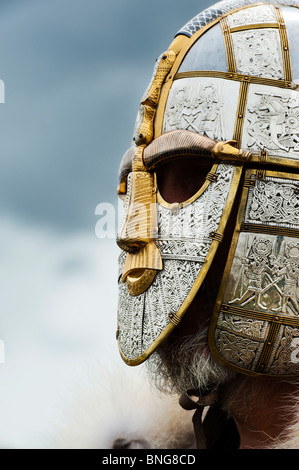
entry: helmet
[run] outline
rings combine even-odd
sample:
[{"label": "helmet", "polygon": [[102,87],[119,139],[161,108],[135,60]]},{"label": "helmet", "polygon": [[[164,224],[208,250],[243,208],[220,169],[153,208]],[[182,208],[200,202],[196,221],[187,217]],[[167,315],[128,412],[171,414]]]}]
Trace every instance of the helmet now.
[{"label": "helmet", "polygon": [[[122,251],[119,258],[118,340],[121,356],[128,365],[137,365],[148,358],[181,321],[210,270],[214,258],[221,248],[228,229],[232,229],[226,263],[216,301],[212,307],[209,331],[209,347],[216,360],[235,371],[250,375],[295,376],[299,374],[299,96],[299,52],[297,34],[299,23],[299,1],[282,0],[278,2],[245,0],[224,0],[205,10],[190,21],[178,32],[168,50],[157,59],[152,78],[141,100],[131,148],[126,152],[120,165],[118,194],[124,199],[124,219],[116,240]],[[200,162],[204,177],[198,190],[184,202],[167,202],[159,190],[156,172],[166,164],[174,165],[178,158]],[[236,206],[237,212],[231,227],[231,217]]]}]

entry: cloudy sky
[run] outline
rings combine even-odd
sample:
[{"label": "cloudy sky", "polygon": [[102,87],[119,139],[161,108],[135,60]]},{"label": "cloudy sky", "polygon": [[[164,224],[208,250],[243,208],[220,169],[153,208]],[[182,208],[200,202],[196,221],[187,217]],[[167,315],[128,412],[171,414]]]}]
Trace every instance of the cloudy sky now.
[{"label": "cloudy sky", "polygon": [[94,372],[101,373],[101,366],[120,361],[115,340],[117,294],[116,283],[118,250],[113,239],[98,239],[95,233],[96,218],[95,209],[99,203],[116,204],[117,172],[121,156],[130,144],[139,101],[151,77],[155,60],[170,44],[176,31],[209,4],[206,0],[57,0],[0,0],[0,77],[5,86],[5,103],[0,103],[0,273],[1,279],[0,312],[0,343],[4,348],[5,356],[0,367],[0,447],[41,447],[51,427],[60,417],[61,404],[77,385]]}]

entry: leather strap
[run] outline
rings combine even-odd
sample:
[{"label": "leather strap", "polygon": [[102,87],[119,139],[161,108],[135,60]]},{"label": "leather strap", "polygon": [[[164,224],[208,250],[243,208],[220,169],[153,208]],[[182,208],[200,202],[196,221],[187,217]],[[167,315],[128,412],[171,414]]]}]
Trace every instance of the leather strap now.
[{"label": "leather strap", "polygon": [[[217,388],[204,394],[200,394],[199,390],[188,390],[179,398],[179,403],[183,409],[188,410],[196,409],[192,419],[197,446],[198,449],[237,449],[239,446],[239,434],[233,418],[228,418],[226,413],[222,410],[218,404],[219,397]],[[209,408],[203,420],[203,412],[206,407],[210,407]],[[197,400],[196,400],[191,397],[197,397]]]}]

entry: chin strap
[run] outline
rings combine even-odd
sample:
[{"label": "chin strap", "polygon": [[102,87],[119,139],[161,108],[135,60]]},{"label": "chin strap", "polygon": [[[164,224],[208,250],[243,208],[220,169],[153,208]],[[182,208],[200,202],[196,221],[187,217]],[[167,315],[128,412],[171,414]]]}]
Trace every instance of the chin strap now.
[{"label": "chin strap", "polygon": [[[204,394],[200,394],[200,390],[188,390],[179,398],[179,403],[183,409],[188,410],[196,409],[192,419],[196,441],[198,449],[237,449],[239,446],[239,434],[233,418],[228,418],[226,413],[219,407],[219,398],[218,389],[215,389]],[[203,416],[203,412],[206,407],[210,407],[204,417]],[[198,397],[197,401],[190,397]]]}]

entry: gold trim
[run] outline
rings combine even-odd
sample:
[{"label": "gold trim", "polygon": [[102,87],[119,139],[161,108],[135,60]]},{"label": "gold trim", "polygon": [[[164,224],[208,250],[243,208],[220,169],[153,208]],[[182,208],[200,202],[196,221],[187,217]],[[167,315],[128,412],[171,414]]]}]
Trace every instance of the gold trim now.
[{"label": "gold trim", "polygon": [[185,78],[206,77],[219,78],[237,81],[240,82],[246,81],[245,82],[270,86],[282,88],[293,89],[298,89],[299,85],[289,81],[272,79],[260,77],[251,76],[238,73],[217,71],[188,71],[186,72],[180,72],[175,74],[174,80],[184,79]]},{"label": "gold trim", "polygon": [[[135,252],[151,242],[157,235],[156,191],[155,193],[156,183],[155,175],[146,171],[143,161],[143,146],[138,146],[132,163],[131,182],[131,189],[130,202],[127,215],[120,234],[116,242],[120,248],[131,253]],[[145,266],[150,268],[152,266]]]},{"label": "gold trim", "polygon": [[295,317],[288,317],[281,315],[277,315],[277,313],[273,313],[258,311],[253,311],[249,309],[239,307],[227,304],[221,304],[219,312],[232,315],[248,317],[252,319],[269,322],[275,321],[281,325],[293,326],[299,328],[299,318]]},{"label": "gold trim", "polygon": [[207,180],[211,182],[215,182],[219,179],[218,178],[219,175],[211,170],[208,174],[207,173],[206,180]]},{"label": "gold trim", "polygon": [[260,155],[254,154],[252,154],[250,158],[250,163],[255,163],[265,165],[274,164],[272,165],[282,166],[288,168],[294,168],[298,170],[299,163],[299,159],[295,160],[295,159],[286,158],[275,156],[271,156],[267,153],[267,159],[263,161],[261,160]]},{"label": "gold trim", "polygon": [[282,13],[279,7],[275,7],[275,9],[277,20],[279,26],[279,30],[281,45],[282,56],[283,60],[284,72],[285,80],[291,82],[292,80],[292,72],[290,54],[289,44],[288,39],[286,27]]},{"label": "gold trim", "polygon": [[139,112],[141,117],[141,122],[139,126],[136,130],[135,139],[136,146],[148,144],[153,140],[154,134],[154,120],[162,86],[165,78],[171,69],[176,59],[177,53],[171,50],[168,50],[162,54],[161,58],[152,81],[141,100]]},{"label": "gold trim", "polygon": [[209,234],[209,238],[210,238],[219,242],[220,243],[223,239],[223,233],[221,233],[217,231],[218,232],[212,232]]},{"label": "gold trim", "polygon": [[153,79],[148,89],[142,98],[141,104],[156,107],[159,101],[160,93],[162,85],[167,75],[171,69],[176,58],[177,53],[172,50],[168,50],[162,54],[160,61]]},{"label": "gold trim", "polygon": [[279,25],[276,23],[259,23],[255,24],[251,24],[238,26],[230,28],[230,32],[233,33],[241,31],[254,29],[271,28],[279,28]]},{"label": "gold trim", "polygon": [[257,233],[274,235],[278,235],[290,237],[299,238],[299,230],[288,228],[279,227],[262,225],[256,224],[242,223],[240,229],[241,232],[246,232]]},{"label": "gold trim", "polygon": [[187,36],[182,34],[178,34],[180,35],[177,35],[169,47],[168,50],[174,51],[177,54],[181,52],[181,50],[187,47],[191,39]]},{"label": "gold trim", "polygon": [[121,197],[122,198],[124,198],[127,190],[127,181],[128,180],[124,179],[119,184],[117,188],[117,195]]},{"label": "gold trim", "polygon": [[181,318],[178,317],[175,313],[171,312],[168,316],[169,320],[176,326],[180,323],[181,319]]},{"label": "gold trim", "polygon": [[256,178],[259,180],[263,180],[265,178],[266,170],[264,169],[258,169],[257,171]]},{"label": "gold trim", "polygon": [[[188,52],[194,44],[203,34],[220,21],[222,17],[219,17],[210,23],[199,29],[195,34],[190,37],[188,41],[181,42],[182,48],[178,53],[175,62],[162,87],[159,101],[154,122],[154,138],[158,137],[162,134],[163,126],[164,114],[169,92],[173,83],[174,77]],[[227,13],[223,15],[225,16],[241,9],[239,8]],[[168,49],[170,50],[173,44],[173,42]],[[248,6],[244,7],[247,8]]]},{"label": "gold trim", "polygon": [[[237,140],[229,140],[224,142],[222,141],[218,142],[213,148],[211,152],[212,156],[216,159],[223,161],[228,161],[232,162],[233,161],[238,164],[238,163],[248,161],[250,160],[251,154],[250,152],[246,152],[240,148],[239,142]],[[245,102],[244,109],[246,105],[247,93],[245,98],[243,97]],[[244,117],[244,110],[243,115]],[[240,105],[243,106],[243,104]]]},{"label": "gold trim", "polygon": [[245,81],[242,81],[240,85],[239,96],[238,106],[237,109],[235,125],[233,138],[237,143],[237,147],[239,147],[239,149],[241,145],[243,129],[246,106],[248,94],[249,83]]},{"label": "gold trim", "polygon": [[142,172],[146,172],[147,170],[144,164],[143,158],[143,154],[145,146],[146,145],[141,145],[136,148],[136,149],[134,157],[132,161],[132,172],[136,172],[138,171]]},{"label": "gold trim", "polygon": [[[219,245],[219,241],[213,240],[210,249],[200,272],[187,297],[176,314],[177,319],[181,320],[188,309],[201,285],[210,267]],[[175,327],[176,325],[170,322],[156,339],[152,343],[147,350],[142,353],[141,355],[134,359],[130,359],[125,356],[121,349],[118,338],[118,343],[120,354],[125,363],[131,366],[135,366],[140,364],[146,360],[169,335]],[[242,172],[242,166],[238,167],[235,167],[235,172],[227,198],[224,210],[221,217],[217,232],[223,233],[229,217],[235,198]]]},{"label": "gold trim", "polygon": [[261,164],[263,164],[267,163],[268,157],[268,152],[264,150],[262,150],[260,151],[258,156]]},{"label": "gold trim", "polygon": [[255,186],[256,179],[256,175],[254,174],[250,174],[249,172],[245,174],[243,187],[246,188]]},{"label": "gold trim", "polygon": [[139,126],[135,135],[135,142],[137,146],[146,145],[153,140],[153,126],[156,110],[153,106],[140,104],[139,111],[141,118],[141,122]]},{"label": "gold trim", "polygon": [[230,29],[230,27],[226,16],[220,20],[220,25],[222,30],[224,41],[226,53],[227,60],[228,72],[235,73],[236,73],[236,66],[234,52],[233,44]]},{"label": "gold trim", "polygon": [[154,269],[143,269],[139,271],[141,272],[136,271],[132,273],[127,274],[125,279],[127,289],[130,295],[136,296],[144,292],[152,283],[158,271]]}]

